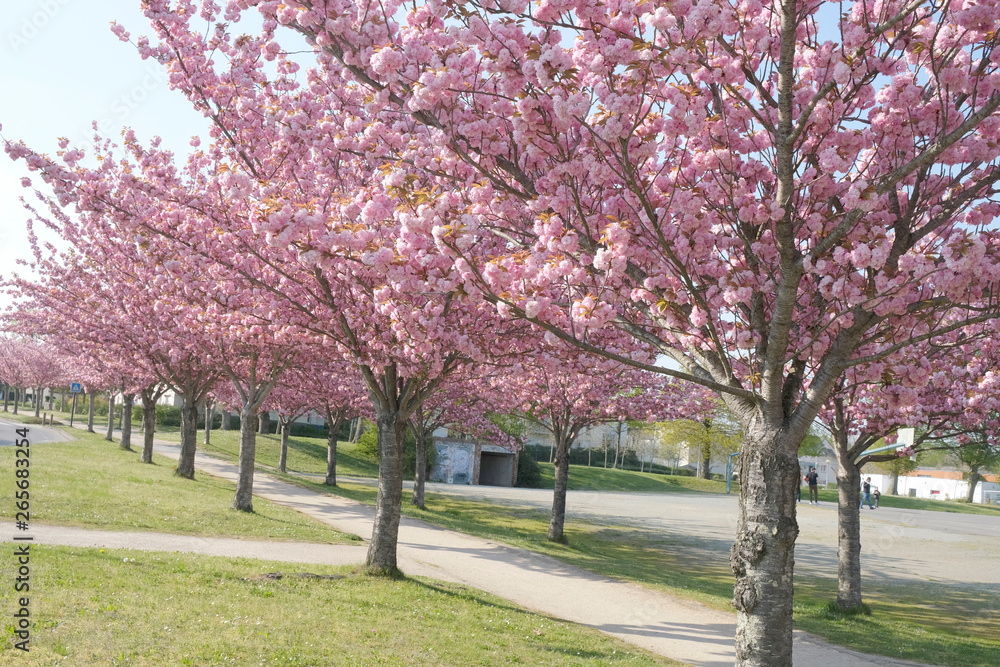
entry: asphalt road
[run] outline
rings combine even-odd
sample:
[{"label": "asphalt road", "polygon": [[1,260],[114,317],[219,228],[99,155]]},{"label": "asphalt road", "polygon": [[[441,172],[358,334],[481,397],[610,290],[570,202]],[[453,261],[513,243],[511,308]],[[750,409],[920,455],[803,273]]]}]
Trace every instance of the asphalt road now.
[{"label": "asphalt road", "polygon": [[17,422],[4,419],[0,415],[0,447],[5,446],[12,446],[19,437],[16,434],[16,429],[24,427],[29,429],[29,442],[33,444],[41,442],[55,442],[66,441],[70,439],[65,433],[59,430],[51,428],[32,425],[27,425]]},{"label": "asphalt road", "polygon": [[[1000,597],[1000,516],[992,516],[887,508],[873,510],[861,509],[863,576],[912,581],[931,581],[944,584],[981,586]],[[728,559],[728,553],[736,532],[738,497],[703,493],[664,494],[570,491],[567,500],[567,520],[578,519],[653,530],[690,548],[702,549],[707,557]],[[798,506],[799,537],[796,544],[796,570],[798,575],[837,576],[837,513],[835,503],[825,503],[815,506],[804,503]],[[478,498],[547,512],[551,509],[552,492],[548,490],[428,484],[428,490],[474,499]]]}]

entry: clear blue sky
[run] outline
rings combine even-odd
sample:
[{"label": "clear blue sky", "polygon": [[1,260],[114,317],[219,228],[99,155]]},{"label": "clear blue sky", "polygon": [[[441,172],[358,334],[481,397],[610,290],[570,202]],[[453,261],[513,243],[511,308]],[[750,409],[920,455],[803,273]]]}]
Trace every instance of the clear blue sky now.
[{"label": "clear blue sky", "polygon": [[[119,41],[108,28],[115,19],[135,35],[151,33],[135,0],[32,0],[22,3],[7,3],[0,17],[0,123],[6,140],[23,140],[34,149],[54,153],[57,149],[57,137],[64,136],[77,146],[89,145],[91,122],[96,121],[109,129],[107,136],[119,139],[122,126],[130,126],[143,141],[159,134],[166,145],[183,155],[193,134],[205,135],[206,124],[179,92],[167,90],[165,74],[155,62],[142,60],[131,45]],[[0,276],[27,270],[14,265],[17,259],[31,259],[30,248],[25,239],[24,222],[27,216],[18,199],[26,190],[20,186],[20,178],[28,172],[5,156],[0,154]],[[10,304],[7,298],[0,295],[0,309]]]}]

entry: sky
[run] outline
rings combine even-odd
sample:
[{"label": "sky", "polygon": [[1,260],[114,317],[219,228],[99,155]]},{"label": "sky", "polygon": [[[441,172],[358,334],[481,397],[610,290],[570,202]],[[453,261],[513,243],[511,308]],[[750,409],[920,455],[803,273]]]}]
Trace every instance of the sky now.
[{"label": "sky", "polygon": [[[164,146],[183,154],[192,135],[206,136],[207,124],[179,92],[167,90],[165,71],[156,62],[142,60],[132,45],[119,41],[108,28],[113,20],[125,26],[134,36],[151,32],[140,11],[140,0],[33,0],[6,4],[0,15],[0,122],[3,141],[22,141],[38,151],[55,153],[59,136],[79,147],[87,147],[92,136],[91,123],[96,121],[106,136],[117,139],[123,127],[131,127],[142,141],[161,135]],[[3,153],[0,157],[0,277],[30,271],[17,265],[17,259],[31,260],[31,250],[24,233],[27,215],[18,199],[28,192],[20,184],[21,177],[30,173]],[[7,307],[12,301],[5,295],[0,295],[0,309]],[[54,240],[51,235],[42,235],[43,239]]]}]

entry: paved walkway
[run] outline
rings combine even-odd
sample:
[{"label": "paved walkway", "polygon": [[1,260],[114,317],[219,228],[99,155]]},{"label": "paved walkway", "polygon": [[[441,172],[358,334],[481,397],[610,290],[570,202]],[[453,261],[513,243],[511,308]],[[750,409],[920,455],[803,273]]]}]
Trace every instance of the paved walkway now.
[{"label": "paved walkway", "polygon": [[[695,665],[719,667],[734,663],[735,614],[718,611],[660,592],[599,576],[538,554],[443,529],[404,516],[400,526],[398,553],[399,567],[408,574],[426,576],[459,583],[484,590],[536,612],[589,626],[661,655]],[[33,531],[39,543],[187,551],[217,555],[338,564],[363,561],[365,547],[303,544],[192,537],[161,534],[120,533],[34,525]],[[371,532],[375,508],[342,498],[315,493],[257,472],[254,485],[255,494],[303,512],[344,532],[367,537]],[[795,665],[830,667],[863,667],[915,665],[889,658],[868,656],[831,645],[818,638],[797,631],[795,638]],[[198,472],[236,481],[236,465],[199,453],[197,463]],[[177,459],[178,445],[158,442],[156,452]]]}]

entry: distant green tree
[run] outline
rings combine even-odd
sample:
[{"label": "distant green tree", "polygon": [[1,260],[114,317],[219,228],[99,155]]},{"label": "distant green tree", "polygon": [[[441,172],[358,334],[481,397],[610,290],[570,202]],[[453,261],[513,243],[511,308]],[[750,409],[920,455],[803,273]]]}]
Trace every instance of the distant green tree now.
[{"label": "distant green tree", "polygon": [[737,420],[721,401],[717,401],[697,419],[681,419],[658,423],[655,428],[660,444],[661,456],[666,454],[665,458],[675,455],[677,447],[686,445],[690,452],[695,452],[700,456],[703,478],[710,479],[710,468],[713,460],[721,460],[738,450],[743,437],[743,432]]},{"label": "distant green tree", "polygon": [[984,429],[970,433],[970,441],[959,446],[949,452],[951,462],[961,469],[969,483],[966,501],[972,502],[976,488],[983,477],[984,473],[1000,471],[1000,447],[991,441],[988,433]]}]

